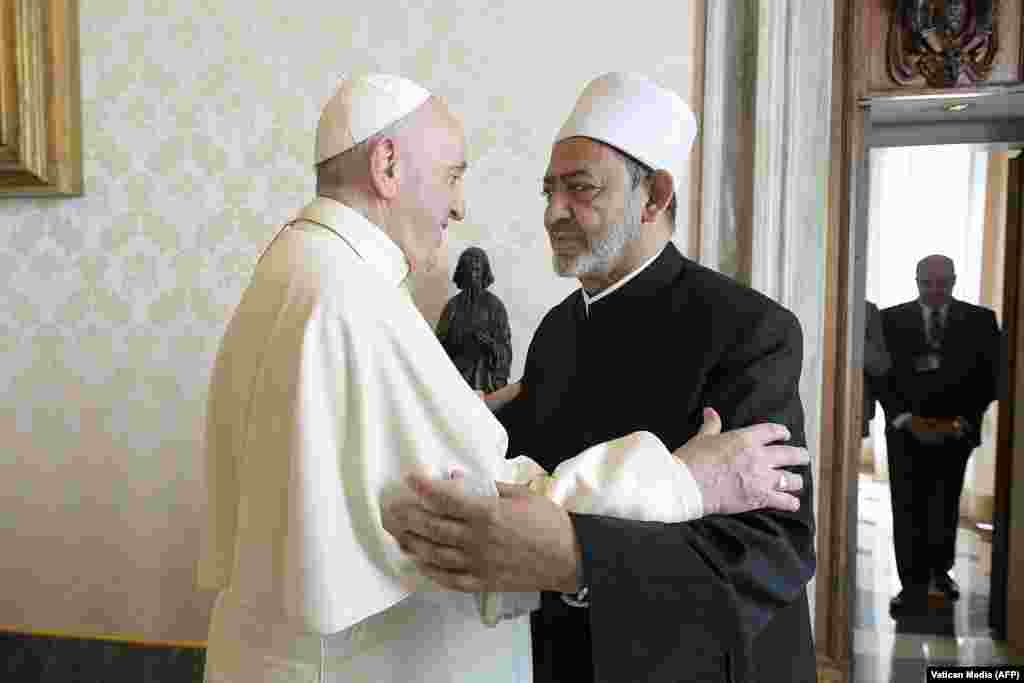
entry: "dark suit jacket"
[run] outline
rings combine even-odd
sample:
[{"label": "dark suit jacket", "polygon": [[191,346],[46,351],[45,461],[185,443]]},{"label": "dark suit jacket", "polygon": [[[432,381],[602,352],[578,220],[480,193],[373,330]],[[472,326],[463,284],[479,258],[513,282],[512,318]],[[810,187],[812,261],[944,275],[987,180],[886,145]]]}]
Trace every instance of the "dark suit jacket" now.
[{"label": "dark suit jacket", "polygon": [[863,396],[862,435],[866,438],[869,434],[869,423],[876,415],[877,389],[877,384],[889,371],[891,367],[891,358],[888,352],[882,327],[881,314],[876,305],[868,300],[865,304],[865,331]]},{"label": "dark suit jacket", "polygon": [[921,307],[916,300],[882,310],[885,339],[894,365],[885,381],[880,397],[888,422],[905,413],[927,417],[955,418],[959,416],[967,419],[972,428],[967,438],[976,446],[980,442],[980,427],[983,414],[996,395],[999,357],[999,331],[995,315],[992,310],[956,300],[951,301],[948,311],[942,353],[943,361],[939,370],[923,373],[915,372],[915,359],[929,351]]},{"label": "dark suit jacket", "polygon": [[[571,295],[546,315],[530,344],[521,395],[498,414],[510,433],[510,455],[528,454],[548,469],[594,444],[640,430],[652,431],[673,451],[697,432],[705,405],[717,409],[727,430],[770,420],[788,425],[794,446],[805,444],[803,414],[798,392],[802,358],[802,334],[794,315],[763,295],[682,257],[672,243],[649,267],[586,314],[580,291]],[[596,681],[814,681],[815,663],[805,586],[815,570],[812,483],[809,467],[800,467],[805,487],[797,513],[759,511],[733,516],[714,515],[689,523],[663,524],[573,514],[572,519],[583,551],[585,579],[591,590],[591,609],[577,611],[580,623],[539,635],[542,643],[553,639],[552,657],[592,658]],[[593,652],[574,651],[574,630],[590,628]],[[551,674],[535,662],[535,681],[554,680]],[[544,611],[558,606],[546,596]]]}]

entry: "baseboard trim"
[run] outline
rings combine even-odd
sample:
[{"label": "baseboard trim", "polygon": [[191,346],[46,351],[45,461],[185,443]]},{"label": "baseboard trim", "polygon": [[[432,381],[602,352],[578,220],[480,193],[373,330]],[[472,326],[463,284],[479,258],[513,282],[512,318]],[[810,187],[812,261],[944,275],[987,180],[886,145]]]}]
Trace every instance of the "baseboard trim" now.
[{"label": "baseboard trim", "polygon": [[153,640],[117,634],[85,634],[54,630],[43,630],[20,627],[0,625],[0,633],[8,633],[27,636],[67,639],[105,641],[147,647],[178,648],[193,649],[205,649],[207,645],[206,641],[179,641]]}]

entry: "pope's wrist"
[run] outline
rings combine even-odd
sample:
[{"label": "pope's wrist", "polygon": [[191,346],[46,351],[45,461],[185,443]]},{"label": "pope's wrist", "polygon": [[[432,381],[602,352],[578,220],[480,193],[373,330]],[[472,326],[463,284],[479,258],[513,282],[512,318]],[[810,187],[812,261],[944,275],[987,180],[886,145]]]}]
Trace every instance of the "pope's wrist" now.
[{"label": "pope's wrist", "polygon": [[586,584],[582,548],[576,531],[572,513],[563,510],[569,534],[571,534],[571,553],[564,555],[566,562],[564,576],[554,588],[558,591],[564,593],[576,593]]}]

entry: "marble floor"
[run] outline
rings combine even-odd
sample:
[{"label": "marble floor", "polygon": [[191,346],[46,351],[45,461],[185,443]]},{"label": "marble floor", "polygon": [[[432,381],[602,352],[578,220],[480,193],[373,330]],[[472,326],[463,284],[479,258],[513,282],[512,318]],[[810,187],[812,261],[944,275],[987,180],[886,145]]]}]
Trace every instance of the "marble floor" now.
[{"label": "marble floor", "polygon": [[858,492],[857,585],[854,612],[854,682],[905,683],[923,681],[927,665],[964,664],[975,665],[1024,664],[1024,657],[1011,656],[1004,643],[992,639],[988,625],[991,555],[990,538],[962,525],[957,538],[957,560],[952,574],[960,585],[962,597],[952,604],[940,600],[929,605],[928,614],[894,620],[889,614],[889,601],[900,589],[892,543],[892,519],[888,484],[861,473]]}]

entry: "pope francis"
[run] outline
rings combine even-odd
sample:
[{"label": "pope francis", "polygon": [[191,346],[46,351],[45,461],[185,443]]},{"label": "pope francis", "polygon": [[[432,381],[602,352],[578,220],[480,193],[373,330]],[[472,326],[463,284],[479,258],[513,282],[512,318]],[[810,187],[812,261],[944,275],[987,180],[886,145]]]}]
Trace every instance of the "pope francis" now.
[{"label": "pope francis", "polygon": [[414,305],[406,287],[408,273],[433,267],[449,223],[466,215],[461,183],[466,166],[462,125],[439,97],[401,77],[377,74],[344,80],[321,114],[316,136],[317,197],[280,231],[263,254],[221,341],[211,380],[205,431],[207,515],[197,573],[200,586],[220,591],[211,616],[205,675],[207,682],[415,682],[523,680],[527,674],[508,663],[529,648],[528,631],[500,622],[536,607],[536,594],[468,594],[444,590],[424,577],[380,522],[381,501],[407,494],[403,478],[413,472],[460,480],[477,491],[497,496],[496,480],[531,482],[531,490],[567,508],[612,516],[679,522],[701,516],[708,489],[685,462],[736,462],[737,451],[759,450],[743,490],[719,495],[746,496],[744,510],[767,505],[789,507],[801,481],[788,481],[782,466],[806,462],[804,450],[767,445],[780,437],[771,424],[716,436],[714,425],[673,455],[654,435],[640,432],[597,446],[563,463],[550,477],[529,459],[504,460],[508,437],[488,407],[463,380]]}]

